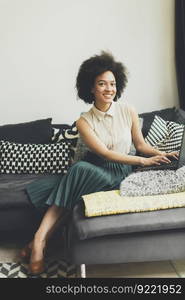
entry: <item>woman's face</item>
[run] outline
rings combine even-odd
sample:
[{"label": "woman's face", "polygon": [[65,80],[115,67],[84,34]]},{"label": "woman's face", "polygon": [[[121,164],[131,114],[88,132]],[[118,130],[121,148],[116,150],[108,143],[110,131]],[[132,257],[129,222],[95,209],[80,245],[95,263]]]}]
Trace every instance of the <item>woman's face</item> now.
[{"label": "woman's face", "polygon": [[92,92],[94,95],[96,105],[97,104],[104,106],[112,103],[114,98],[115,98],[117,89],[116,88],[116,82],[114,74],[110,71],[107,71],[97,76],[95,80],[94,87],[92,88]]}]

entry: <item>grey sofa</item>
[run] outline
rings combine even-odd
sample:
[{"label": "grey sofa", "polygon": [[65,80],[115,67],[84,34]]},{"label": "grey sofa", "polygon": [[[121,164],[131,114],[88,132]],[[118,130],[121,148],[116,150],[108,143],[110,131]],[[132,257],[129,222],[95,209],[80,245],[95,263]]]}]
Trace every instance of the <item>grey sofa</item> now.
[{"label": "grey sofa", "polygon": [[[151,212],[123,214],[88,218],[84,217],[84,205],[82,200],[78,205],[74,207],[71,217],[65,227],[66,237],[66,252],[70,261],[82,268],[84,277],[84,266],[91,264],[99,264],[133,262],[159,260],[180,259],[185,257],[185,208],[172,209],[168,210]],[[22,240],[30,240],[40,223],[43,213],[35,209],[29,200],[25,187],[29,183],[39,178],[54,175],[48,174],[0,174],[0,239],[5,238],[11,241]],[[42,120],[19,124],[6,125],[0,126],[0,140],[7,140],[20,143],[52,143],[52,126],[58,127],[63,130],[71,126],[63,124],[56,125],[51,125],[51,118]],[[142,130],[145,137],[156,114],[160,115],[164,119],[174,121],[185,124],[185,112],[174,107],[158,111],[140,114],[143,119],[143,125]]]}]

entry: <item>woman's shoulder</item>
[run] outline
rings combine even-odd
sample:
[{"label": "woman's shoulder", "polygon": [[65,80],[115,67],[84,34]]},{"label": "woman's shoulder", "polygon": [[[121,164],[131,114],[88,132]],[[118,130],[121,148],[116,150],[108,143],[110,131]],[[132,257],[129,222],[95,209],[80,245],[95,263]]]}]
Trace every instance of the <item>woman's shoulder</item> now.
[{"label": "woman's shoulder", "polygon": [[92,111],[90,108],[90,110],[86,112],[82,112],[80,115],[79,119],[77,120],[76,121],[77,128],[83,126],[88,123],[90,126],[91,124],[92,115]]},{"label": "woman's shoulder", "polygon": [[88,110],[90,111],[82,112],[80,116],[81,117],[90,117],[92,114],[92,109]]},{"label": "woman's shoulder", "polygon": [[133,105],[126,101],[120,101],[118,105],[120,110],[120,112],[124,120],[131,126],[133,122],[134,117],[137,113]]},{"label": "woman's shoulder", "polygon": [[82,112],[80,116],[80,119],[84,120],[84,119],[89,123],[91,124],[92,120],[92,109],[90,109],[90,110],[86,112]]}]

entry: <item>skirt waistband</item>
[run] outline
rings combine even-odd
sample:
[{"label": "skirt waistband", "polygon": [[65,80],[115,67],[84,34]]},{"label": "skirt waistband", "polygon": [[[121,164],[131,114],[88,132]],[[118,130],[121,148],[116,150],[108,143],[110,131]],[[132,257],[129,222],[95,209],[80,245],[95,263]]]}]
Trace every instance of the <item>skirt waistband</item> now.
[{"label": "skirt waistband", "polygon": [[100,166],[105,164],[111,161],[106,160],[98,155],[92,152],[88,151],[85,155],[83,159],[82,160],[93,164],[96,165]]}]

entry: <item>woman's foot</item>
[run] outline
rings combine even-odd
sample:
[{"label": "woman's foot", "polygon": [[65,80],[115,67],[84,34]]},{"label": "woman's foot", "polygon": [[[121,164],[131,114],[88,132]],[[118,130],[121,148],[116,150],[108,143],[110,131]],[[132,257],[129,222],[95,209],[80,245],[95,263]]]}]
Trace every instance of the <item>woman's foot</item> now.
[{"label": "woman's foot", "polygon": [[29,275],[32,275],[37,276],[44,272],[45,268],[44,259],[43,259],[39,261],[32,262],[29,264],[28,271]]},{"label": "woman's foot", "polygon": [[38,275],[45,271],[45,266],[44,260],[45,244],[46,244],[44,241],[40,242],[41,241],[34,240],[32,247],[32,249],[31,253],[29,267],[28,265],[29,274],[34,275]]}]

